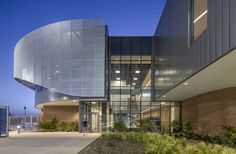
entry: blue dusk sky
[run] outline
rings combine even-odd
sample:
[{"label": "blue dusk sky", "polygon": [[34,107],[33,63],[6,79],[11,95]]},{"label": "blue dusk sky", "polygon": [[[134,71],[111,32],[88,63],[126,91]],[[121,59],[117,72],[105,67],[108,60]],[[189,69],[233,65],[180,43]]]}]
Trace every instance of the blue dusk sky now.
[{"label": "blue dusk sky", "polygon": [[152,36],[154,33],[164,7],[166,0],[0,0],[0,104],[10,104],[10,112],[16,115],[23,115],[24,111],[24,106],[27,106],[27,114],[36,114],[40,111],[34,108],[34,91],[20,84],[13,79],[13,66],[14,48],[18,40],[25,35],[33,30],[45,25],[59,21],[81,18],[103,18],[108,26],[109,30],[109,35],[114,36]]}]

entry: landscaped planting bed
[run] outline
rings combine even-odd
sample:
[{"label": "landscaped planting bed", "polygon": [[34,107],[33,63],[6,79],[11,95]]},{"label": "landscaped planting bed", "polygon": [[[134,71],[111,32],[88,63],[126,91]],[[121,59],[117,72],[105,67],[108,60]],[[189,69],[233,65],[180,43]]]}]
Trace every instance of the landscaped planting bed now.
[{"label": "landscaped planting bed", "polygon": [[83,150],[78,154],[93,154],[97,153],[106,154],[110,153],[113,154],[125,154],[132,153],[136,154],[140,153],[165,154],[235,154],[236,150],[232,148],[225,146],[216,144],[212,144],[201,142],[193,142],[188,140],[176,138],[170,136],[166,134],[162,135],[158,133],[125,132],[117,132],[113,133],[105,133],[98,139]]}]

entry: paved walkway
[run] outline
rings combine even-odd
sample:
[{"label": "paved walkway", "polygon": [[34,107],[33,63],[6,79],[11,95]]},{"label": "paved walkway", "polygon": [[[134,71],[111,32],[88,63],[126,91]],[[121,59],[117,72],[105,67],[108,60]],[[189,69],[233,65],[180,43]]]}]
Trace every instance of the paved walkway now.
[{"label": "paved walkway", "polygon": [[65,133],[67,132],[34,132],[32,133],[27,132],[19,134],[14,133],[10,133],[10,137],[8,138],[0,138],[0,154],[54,154],[75,154],[77,153],[101,135],[99,134],[80,134],[76,132],[71,133],[71,132]]}]

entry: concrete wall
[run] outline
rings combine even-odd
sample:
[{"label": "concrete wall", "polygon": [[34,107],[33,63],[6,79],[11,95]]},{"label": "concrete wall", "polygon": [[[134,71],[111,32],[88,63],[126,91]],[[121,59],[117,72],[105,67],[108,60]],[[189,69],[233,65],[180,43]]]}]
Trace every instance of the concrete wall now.
[{"label": "concrete wall", "polygon": [[78,106],[44,106],[43,109],[43,115],[42,113],[41,117],[54,117],[54,116],[60,121],[75,121],[79,119],[78,110]]},{"label": "concrete wall", "polygon": [[215,134],[219,133],[220,130],[222,126],[227,125],[232,125],[236,126],[236,87],[232,88],[230,88],[219,90],[196,96],[187,100],[183,101],[182,106],[182,120],[185,121],[190,121],[193,125],[195,131],[199,133],[204,134],[208,133]]}]

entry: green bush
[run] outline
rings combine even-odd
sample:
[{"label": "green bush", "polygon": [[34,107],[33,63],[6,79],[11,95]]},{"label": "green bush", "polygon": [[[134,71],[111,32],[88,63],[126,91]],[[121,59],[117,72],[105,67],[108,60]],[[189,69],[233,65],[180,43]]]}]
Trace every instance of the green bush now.
[{"label": "green bush", "polygon": [[229,146],[234,146],[236,143],[236,130],[234,126],[223,126],[222,129],[222,136],[224,144],[228,145]]},{"label": "green bush", "polygon": [[172,127],[173,131],[171,132],[171,136],[172,135],[178,138],[182,137],[190,139],[195,138],[196,136],[193,131],[193,128],[190,122],[185,122],[181,123],[181,122],[174,121],[172,124]]},{"label": "green bush", "polygon": [[133,132],[129,133],[123,132],[117,132],[115,133],[107,133],[103,134],[103,138],[122,140],[127,140],[133,142],[140,142],[140,141],[144,143],[144,147],[145,153],[149,154],[235,154],[236,150],[228,147],[220,146],[222,145],[206,144],[202,142],[200,143],[190,143],[183,139],[181,139],[175,138],[165,134],[163,135],[156,133],[137,133]]},{"label": "green bush", "polygon": [[40,121],[38,125],[39,128],[47,131],[55,131],[56,129],[57,124],[58,122],[56,118],[54,117],[47,117],[49,118],[45,118]]},{"label": "green bush", "polygon": [[59,122],[57,125],[57,131],[66,131],[67,132],[78,131],[78,122],[76,121],[77,122],[66,121],[62,121],[63,122]]},{"label": "green bush", "polygon": [[204,142],[215,144],[222,144],[222,140],[220,136],[218,136],[209,134],[201,137]]},{"label": "green bush", "polygon": [[141,119],[143,120],[138,120],[137,123],[139,124],[137,124],[139,128],[139,131],[144,132],[153,132],[157,130],[155,125],[155,121],[148,119]]},{"label": "green bush", "polygon": [[78,123],[77,121],[73,122],[67,121],[58,122],[58,120],[54,117],[47,117],[49,118],[45,118],[39,122],[39,126],[38,124],[39,129],[41,129],[45,131],[64,131],[68,132],[73,131],[78,131]]},{"label": "green bush", "polygon": [[127,140],[132,141],[130,142],[135,142],[142,141],[144,137],[144,134],[142,133],[129,132],[127,135]]},{"label": "green bush", "polygon": [[118,121],[114,123],[114,130],[117,131],[121,132],[126,130],[126,127],[124,122],[122,121]]}]

